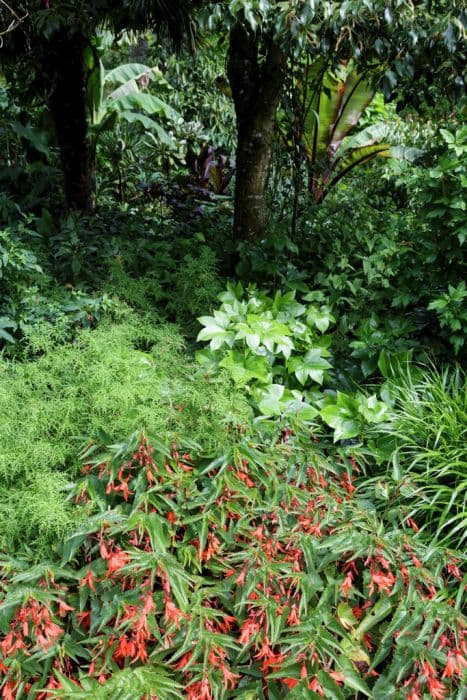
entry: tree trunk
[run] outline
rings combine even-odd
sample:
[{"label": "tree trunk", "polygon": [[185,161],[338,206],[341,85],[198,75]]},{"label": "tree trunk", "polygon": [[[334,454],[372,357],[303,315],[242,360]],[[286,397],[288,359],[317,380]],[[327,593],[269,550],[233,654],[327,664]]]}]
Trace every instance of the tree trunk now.
[{"label": "tree trunk", "polygon": [[93,184],[86,104],[86,76],[84,62],[84,51],[87,39],[80,33],[63,30],[54,35],[50,45],[45,72],[50,83],[49,104],[55,127],[57,142],[59,147],[64,181],[64,193],[68,208],[87,213],[93,211]]},{"label": "tree trunk", "polygon": [[237,239],[257,239],[264,236],[268,216],[267,185],[271,160],[275,117],[284,80],[285,55],[273,40],[269,40],[264,61],[260,65],[259,58],[259,36],[238,22],[231,31],[228,61],[228,74],[236,111],[237,123],[236,179],[235,194],[234,234]]}]

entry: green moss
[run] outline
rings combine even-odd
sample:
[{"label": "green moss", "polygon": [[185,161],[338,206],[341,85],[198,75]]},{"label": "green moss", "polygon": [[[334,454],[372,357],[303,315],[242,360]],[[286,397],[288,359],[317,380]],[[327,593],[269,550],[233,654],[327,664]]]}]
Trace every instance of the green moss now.
[{"label": "green moss", "polygon": [[120,323],[103,322],[98,329],[81,331],[73,343],[52,348],[31,362],[0,361],[0,527],[5,543],[25,537],[43,542],[55,537],[67,527],[71,514],[66,501],[66,483],[75,477],[80,468],[79,449],[84,443],[104,433],[114,442],[141,428],[159,440],[181,442],[193,440],[209,450],[221,450],[229,444],[239,425],[245,427],[249,420],[249,409],[243,398],[236,394],[226,377],[210,384],[186,350],[184,340],[176,327],[166,324],[156,324],[153,319],[130,313]]}]

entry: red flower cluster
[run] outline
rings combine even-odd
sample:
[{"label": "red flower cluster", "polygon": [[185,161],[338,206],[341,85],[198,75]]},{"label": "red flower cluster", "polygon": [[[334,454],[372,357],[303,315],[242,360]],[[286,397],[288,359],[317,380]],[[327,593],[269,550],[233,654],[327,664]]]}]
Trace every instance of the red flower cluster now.
[{"label": "red flower cluster", "polygon": [[[24,650],[27,654],[30,650],[40,648],[44,651],[48,651],[63,633],[63,629],[53,621],[51,612],[48,606],[39,602],[35,598],[30,598],[27,603],[18,609],[11,622],[9,631],[0,643],[0,649],[4,658],[11,656],[18,650]],[[61,601],[60,611],[66,614],[66,610],[74,609]]]},{"label": "red flower cluster", "polygon": [[[119,669],[132,669],[160,658],[169,677],[183,685],[188,700],[211,700],[228,692],[234,698],[246,684],[257,683],[258,695],[273,683],[277,697],[286,697],[297,685],[326,698],[327,682],[342,687],[342,694],[354,692],[356,682],[372,685],[386,664],[371,665],[388,625],[380,629],[374,610],[388,616],[412,589],[423,607],[410,632],[400,627],[385,642],[390,660],[399,644],[412,634],[418,639],[428,630],[422,650],[397,688],[410,700],[416,700],[427,693],[436,700],[445,700],[461,683],[467,665],[464,621],[442,623],[437,612],[432,622],[428,612],[438,593],[439,579],[430,576],[416,545],[416,527],[401,530],[401,541],[391,549],[383,535],[364,533],[368,543],[363,550],[358,537],[351,538],[359,512],[355,477],[357,465],[349,473],[341,463],[328,470],[305,464],[298,476],[292,465],[271,475],[242,457],[223,470],[198,469],[193,456],[174,447],[157,458],[144,435],[134,454],[125,461],[114,460],[85,468],[83,481],[75,488],[80,497],[92,501],[91,480],[101,479],[112,516],[105,510],[95,530],[82,536],[80,547],[72,552],[61,587],[50,578],[39,581],[41,595],[32,595],[14,611],[8,631],[0,641],[0,687],[3,700],[17,700],[17,688],[39,683],[40,673],[26,670],[31,659],[40,667],[44,651],[51,657],[37,700],[49,700],[51,691],[60,689],[62,676],[78,684],[87,672],[87,682],[104,683]],[[450,557],[443,578],[451,586],[462,577],[458,560]],[[83,657],[69,655],[64,640],[64,630],[78,641],[72,650],[83,648]],[[15,584],[9,570],[4,570],[0,591]],[[282,437],[288,451],[293,449],[293,434],[289,431]],[[338,661],[345,654],[351,671]],[[446,617],[454,606],[445,604]]]},{"label": "red flower cluster", "polygon": [[143,604],[142,609],[138,606],[127,606],[121,618],[120,627],[127,628],[127,631],[121,635],[118,639],[117,647],[113,655],[114,659],[120,667],[124,663],[125,659],[129,658],[131,663],[135,663],[139,661],[146,663],[148,659],[147,648],[149,642],[153,640],[153,636],[150,629],[148,618],[151,612],[155,612],[155,607],[152,592],[148,592],[142,596]]}]

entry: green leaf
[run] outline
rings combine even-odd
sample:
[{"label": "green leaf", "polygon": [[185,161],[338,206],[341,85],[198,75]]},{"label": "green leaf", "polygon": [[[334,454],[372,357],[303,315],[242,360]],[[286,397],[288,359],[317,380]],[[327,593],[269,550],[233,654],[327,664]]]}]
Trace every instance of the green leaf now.
[{"label": "green leaf", "polygon": [[324,377],[324,372],[331,368],[331,364],[321,356],[325,351],[321,348],[314,348],[302,356],[294,356],[290,358],[287,364],[288,370],[295,374],[299,382],[304,386],[309,379],[322,385]]},{"label": "green leaf", "polygon": [[295,296],[295,290],[284,294],[277,292],[273,300],[272,310],[276,318],[280,322],[284,322],[286,323],[304,314],[306,310],[305,306],[296,301]]},{"label": "green leaf", "polygon": [[360,638],[373,627],[387,617],[392,610],[393,604],[391,600],[387,597],[380,599],[361,622],[356,630],[351,635],[356,639]]},{"label": "green leaf", "polygon": [[345,629],[350,629],[358,624],[358,622],[354,615],[350,606],[346,603],[343,602],[338,605],[337,616],[339,620]]},{"label": "green leaf", "polygon": [[134,63],[129,63],[125,64],[122,64],[113,69],[109,70],[105,75],[105,83],[112,83],[123,84],[131,80],[137,80],[146,75],[151,76],[154,69],[144,64]]},{"label": "green leaf", "polygon": [[213,317],[199,317],[199,322],[205,326],[199,333],[197,337],[197,341],[204,340],[210,340],[210,347],[213,351],[217,350],[225,344],[232,348],[235,338],[234,330],[228,330],[230,323],[228,316],[217,311]]},{"label": "green leaf", "polygon": [[307,311],[307,324],[310,326],[314,326],[322,333],[326,332],[330,324],[335,322],[335,318],[330,311],[328,306],[323,305],[319,308],[315,306],[310,306]]},{"label": "green leaf", "polygon": [[127,94],[112,100],[112,106],[116,108],[120,111],[129,110],[138,110],[150,115],[157,114],[175,120],[179,119],[181,115],[166,103],[153,95],[138,92],[138,93]]},{"label": "green leaf", "polygon": [[302,94],[299,99],[301,104],[305,105],[303,117],[303,142],[310,162],[315,163],[324,157],[329,144],[329,135],[331,127],[336,121],[342,102],[342,95],[339,91],[339,79],[331,72],[325,70],[325,65],[322,60],[318,60],[305,71],[303,79],[299,84]]},{"label": "green leaf", "polygon": [[319,413],[318,409],[317,409],[308,402],[301,392],[294,390],[285,392],[283,410],[284,415],[293,415],[298,417],[304,421],[312,421]]},{"label": "green leaf", "polygon": [[345,678],[343,682],[348,688],[361,693],[367,697],[371,698],[372,694],[368,686],[359,675],[351,661],[345,656],[338,656],[337,663],[341,669]]},{"label": "green leaf", "polygon": [[281,401],[284,394],[284,386],[276,384],[272,384],[262,393],[262,397],[258,404],[260,410],[263,415],[280,415],[282,411],[282,405]]},{"label": "green leaf", "polygon": [[92,46],[88,46],[85,50],[84,55],[84,59],[87,70],[87,74],[86,93],[91,124],[95,124],[100,121],[99,116],[103,108],[104,98],[104,67],[100,58],[97,52]]},{"label": "green leaf", "polygon": [[388,407],[386,403],[378,400],[376,394],[369,397],[365,397],[361,393],[358,397],[359,406],[358,410],[367,422],[372,423],[380,423],[386,419],[388,412]]},{"label": "green leaf", "polygon": [[152,132],[154,131],[161,142],[173,149],[176,149],[176,141],[155,121],[146,115],[135,112],[122,111],[119,116],[129,123],[139,122],[144,126],[146,130]]},{"label": "green leaf", "polygon": [[107,99],[111,105],[108,106],[114,106],[116,109],[118,106],[118,102],[116,106],[115,104],[120,98],[137,93],[140,91],[138,84],[135,80],[130,80],[125,83],[117,88],[109,94]]},{"label": "green leaf", "polygon": [[266,383],[270,381],[271,375],[267,358],[262,356],[254,355],[246,355],[236,350],[230,350],[220,363],[220,365],[228,370],[236,384],[240,386],[247,384],[253,379]]},{"label": "green leaf", "polygon": [[17,121],[12,121],[10,124],[13,131],[20,137],[29,143],[36,150],[46,156],[50,156],[50,150],[43,132],[37,130],[28,125],[24,125]]},{"label": "green leaf", "polygon": [[17,329],[17,324],[9,317],[4,316],[0,318],[0,337],[9,342],[14,342],[14,338],[6,329],[8,328],[13,330],[13,331]]},{"label": "green leaf", "polygon": [[146,515],[142,521],[149,535],[153,549],[160,552],[164,552],[170,545],[170,535],[167,521],[156,513],[153,512]]},{"label": "green leaf", "polygon": [[334,429],[334,442],[343,439],[349,439],[360,434],[361,427],[361,420],[359,416],[359,405],[357,400],[349,395],[345,394],[341,392],[337,392],[336,400],[325,405],[321,410],[320,415],[327,424]]},{"label": "green leaf", "polygon": [[260,334],[253,329],[248,323],[241,322],[241,323],[236,324],[235,328],[237,332],[235,338],[236,339],[244,339],[246,343],[250,349],[255,350],[259,347],[261,341]]},{"label": "green leaf", "polygon": [[376,157],[390,157],[391,153],[389,144],[373,144],[354,149],[345,153],[342,157],[338,157],[335,162],[333,169],[333,176],[327,187],[329,188],[334,186],[346,175],[357,166],[361,165]]},{"label": "green leaf", "polygon": [[293,340],[290,338],[291,332],[290,328],[286,325],[274,320],[270,321],[266,320],[264,321],[259,321],[257,325],[260,335],[262,344],[266,347],[268,351],[275,354],[278,353],[283,354],[286,358],[290,357],[291,352],[294,348]]},{"label": "green leaf", "polygon": [[345,79],[344,88],[340,107],[338,120],[336,121],[332,130],[331,142],[334,146],[334,152],[344,138],[358,123],[363,113],[374,97],[375,91],[369,82],[365,80],[365,76],[352,72]]},{"label": "green leaf", "polygon": [[344,700],[344,693],[336,682],[329,675],[329,674],[322,670],[319,670],[317,674],[318,680],[320,684],[325,692],[325,697],[331,700]]}]

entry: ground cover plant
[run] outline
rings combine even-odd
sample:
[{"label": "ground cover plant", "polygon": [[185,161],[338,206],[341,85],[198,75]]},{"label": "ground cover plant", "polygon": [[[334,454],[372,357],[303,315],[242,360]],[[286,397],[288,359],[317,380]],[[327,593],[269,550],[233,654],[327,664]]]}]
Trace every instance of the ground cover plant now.
[{"label": "ground cover plant", "polygon": [[391,479],[398,485],[402,505],[408,518],[414,518],[427,532],[432,540],[443,541],[453,548],[462,550],[466,534],[465,514],[466,510],[465,467],[467,461],[465,433],[467,423],[465,378],[460,368],[453,370],[446,368],[441,374],[432,368],[408,366],[391,367],[386,362],[385,370],[389,376],[384,386],[383,393],[391,406],[385,415],[385,421],[374,428],[375,433],[380,433],[373,444],[374,454],[389,461]]},{"label": "ground cover plant", "polygon": [[239,426],[248,421],[249,409],[242,397],[233,392],[229,379],[220,377],[214,382],[206,381],[203,372],[185,353],[185,341],[175,327],[156,323],[153,317],[144,318],[128,311],[120,322],[104,323],[96,330],[82,330],[73,343],[65,346],[52,342],[47,348],[47,328],[40,328],[29,338],[31,350],[39,353],[34,359],[0,361],[1,454],[0,459],[2,541],[7,548],[25,536],[43,546],[48,545],[69,526],[72,519],[79,515],[70,510],[66,486],[76,475],[79,468],[78,451],[84,439],[95,440],[104,433],[114,440],[143,426],[154,434],[175,439],[182,435],[204,443],[206,449],[216,449],[228,442]]},{"label": "ground cover plant", "polygon": [[326,332],[335,319],[321,292],[311,292],[302,284],[298,299],[296,289],[283,293],[278,290],[273,298],[251,285],[246,291],[239,283],[220,295],[221,307],[214,311],[214,316],[204,316],[199,319],[204,327],[198,334],[198,340],[209,341],[209,349],[198,351],[197,358],[211,374],[225,368],[237,385],[245,388],[253,407],[259,415],[297,417],[306,422],[311,421],[318,415],[334,430],[334,441],[362,436],[366,424],[384,421],[387,406],[376,394],[368,395],[354,391],[347,393],[339,389],[339,381],[333,371],[331,345],[332,339]]},{"label": "ground cover plant", "polygon": [[275,427],[266,444],[254,438],[242,441],[212,462],[175,446],[167,447],[138,434],[98,455],[97,446],[86,452],[82,478],[77,481],[71,496],[87,510],[88,520],[60,546],[61,560],[46,560],[35,566],[23,556],[2,559],[2,587],[6,593],[2,607],[4,697],[121,697],[194,698],[345,697],[421,697],[426,690],[433,697],[461,697],[461,680],[465,665],[465,618],[460,614],[465,580],[455,557],[422,542],[411,528],[378,516],[368,489],[354,486],[360,468],[352,457],[334,455],[330,460],[315,446],[308,432],[297,434]]}]

